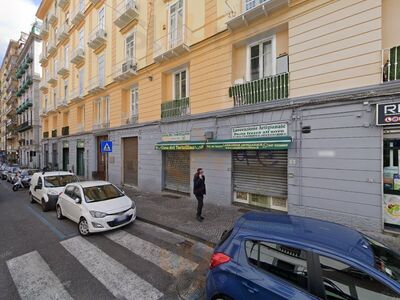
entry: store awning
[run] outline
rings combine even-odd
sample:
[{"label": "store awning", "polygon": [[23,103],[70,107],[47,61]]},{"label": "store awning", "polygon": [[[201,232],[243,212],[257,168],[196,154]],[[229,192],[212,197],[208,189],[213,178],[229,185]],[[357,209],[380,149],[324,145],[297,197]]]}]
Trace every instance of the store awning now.
[{"label": "store awning", "polygon": [[214,150],[286,150],[289,146],[293,139],[289,136],[284,136],[282,137],[272,137],[258,138],[236,139],[217,140],[207,141],[186,141],[164,142],[160,142],[155,145],[156,150],[165,150],[169,151],[174,150],[201,150],[205,149]]},{"label": "store awning", "polygon": [[205,148],[212,150],[286,150],[289,146],[293,139],[289,136],[284,136],[282,137],[274,137],[239,139],[232,139],[222,140],[208,141]]},{"label": "store awning", "polygon": [[205,149],[205,141],[173,141],[171,142],[160,142],[156,144],[155,149],[158,150],[165,150],[169,151],[178,150],[201,150]]}]

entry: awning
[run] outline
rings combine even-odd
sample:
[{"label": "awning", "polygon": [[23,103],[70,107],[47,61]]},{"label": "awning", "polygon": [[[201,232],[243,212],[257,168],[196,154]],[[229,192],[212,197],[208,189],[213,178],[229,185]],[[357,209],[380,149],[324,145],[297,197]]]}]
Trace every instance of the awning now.
[{"label": "awning", "polygon": [[292,141],[292,137],[288,136],[284,136],[280,137],[270,137],[258,138],[236,139],[217,140],[207,141],[188,141],[166,142],[161,142],[156,144],[155,148],[158,150],[201,150],[205,149],[214,150],[286,150],[289,146]]},{"label": "awning", "polygon": [[203,150],[205,147],[205,141],[174,141],[170,142],[160,142],[156,144],[155,149],[158,150]]},{"label": "awning", "polygon": [[208,141],[205,148],[212,150],[286,150],[289,146],[293,139],[289,136],[284,136],[282,137],[274,137],[239,139],[232,139],[222,140]]}]

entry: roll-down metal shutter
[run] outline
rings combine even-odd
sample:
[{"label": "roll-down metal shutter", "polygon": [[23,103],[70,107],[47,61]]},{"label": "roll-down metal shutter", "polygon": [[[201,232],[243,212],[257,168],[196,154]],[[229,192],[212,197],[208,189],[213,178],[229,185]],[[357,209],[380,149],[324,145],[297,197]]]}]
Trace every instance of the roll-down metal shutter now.
[{"label": "roll-down metal shutter", "polygon": [[232,151],[233,159],[233,183],[234,191],[276,197],[287,197],[287,150],[274,151]]},{"label": "roll-down metal shutter", "polygon": [[168,190],[186,193],[190,193],[190,151],[164,151],[164,188]]},{"label": "roll-down metal shutter", "polygon": [[123,160],[124,168],[124,184],[136,186],[138,185],[138,141],[137,137],[133,137],[129,138],[123,138],[123,154],[124,162]]}]

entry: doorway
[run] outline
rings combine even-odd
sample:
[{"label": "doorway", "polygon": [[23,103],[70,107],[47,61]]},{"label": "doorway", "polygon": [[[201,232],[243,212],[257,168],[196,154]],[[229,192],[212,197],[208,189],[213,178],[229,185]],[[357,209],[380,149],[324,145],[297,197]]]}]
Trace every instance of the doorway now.
[{"label": "doorway", "polygon": [[124,138],[123,141],[123,183],[129,185],[134,186],[138,186],[138,141],[137,137],[132,137],[130,138]]},{"label": "doorway", "polygon": [[98,136],[97,139],[97,173],[95,177],[99,180],[106,180],[106,157],[105,153],[102,153],[101,150],[101,143],[108,140],[108,136],[106,135],[104,136]]}]

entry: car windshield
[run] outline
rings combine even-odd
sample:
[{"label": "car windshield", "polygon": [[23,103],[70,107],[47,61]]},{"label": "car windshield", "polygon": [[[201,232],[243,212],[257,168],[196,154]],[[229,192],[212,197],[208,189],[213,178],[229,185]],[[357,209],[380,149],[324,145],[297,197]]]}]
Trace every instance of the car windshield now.
[{"label": "car windshield", "polygon": [[114,185],[110,184],[106,184],[108,185],[95,186],[91,187],[87,187],[83,189],[85,197],[87,203],[102,201],[103,201],[124,196],[124,194],[117,188]]},{"label": "car windshield", "polygon": [[400,283],[400,255],[388,248],[384,245],[366,236],[365,237],[369,243],[372,248],[375,260],[375,268],[384,273],[391,278]]},{"label": "car windshield", "polygon": [[74,175],[61,175],[57,176],[46,176],[44,179],[44,183],[45,187],[61,187],[66,185],[70,183],[77,182],[78,180],[78,178]]}]

